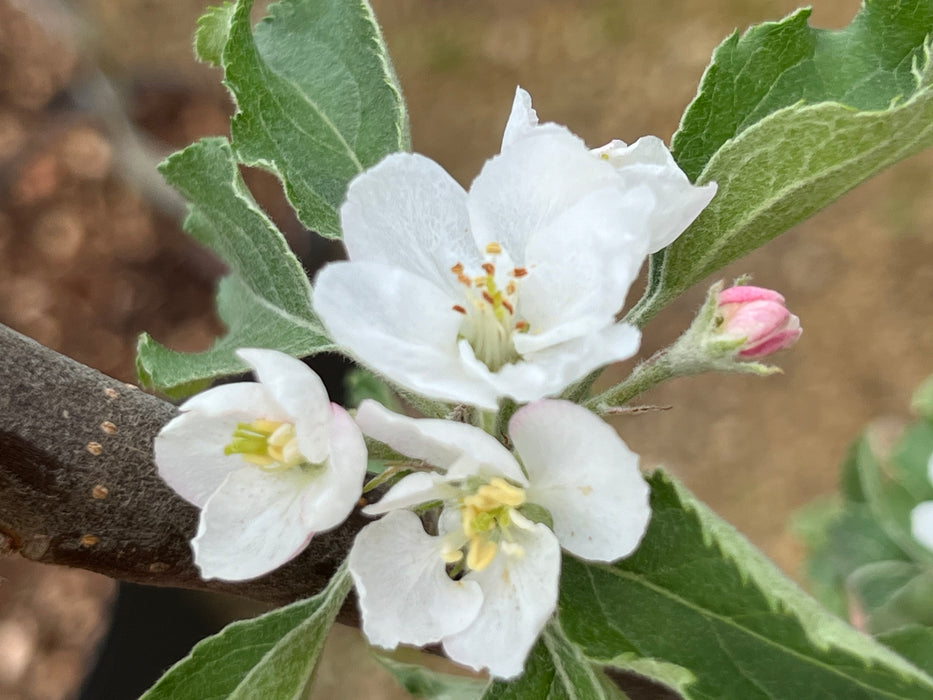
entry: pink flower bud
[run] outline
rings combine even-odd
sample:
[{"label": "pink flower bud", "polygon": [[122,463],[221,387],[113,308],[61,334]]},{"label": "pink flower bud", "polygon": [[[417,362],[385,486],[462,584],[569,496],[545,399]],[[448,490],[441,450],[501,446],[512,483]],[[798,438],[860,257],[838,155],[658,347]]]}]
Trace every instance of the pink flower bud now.
[{"label": "pink flower bud", "polygon": [[792,345],[802,333],[798,317],[790,313],[786,307],[784,297],[775,291],[759,287],[742,285],[725,289],[719,294],[718,309],[722,319],[718,334],[738,340],[745,337],[745,341],[737,353],[738,357],[748,360],[762,358]]}]

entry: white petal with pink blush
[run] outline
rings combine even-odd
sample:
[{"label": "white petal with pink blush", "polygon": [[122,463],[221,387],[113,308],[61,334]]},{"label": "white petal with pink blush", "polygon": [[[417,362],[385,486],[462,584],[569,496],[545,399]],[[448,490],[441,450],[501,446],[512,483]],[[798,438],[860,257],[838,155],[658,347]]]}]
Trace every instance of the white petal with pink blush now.
[{"label": "white petal with pink blush", "polygon": [[160,475],[175,491],[201,509],[198,532],[192,543],[196,563],[204,579],[247,580],[272,571],[302,552],[314,534],[334,528],[345,520],[359,499],[367,463],[367,452],[360,429],[343,408],[331,403],[319,377],[301,361],[272,349],[243,349],[236,353],[253,368],[259,381],[222,385],[197,395],[180,407],[180,414],[162,429],[154,441],[155,462]]}]

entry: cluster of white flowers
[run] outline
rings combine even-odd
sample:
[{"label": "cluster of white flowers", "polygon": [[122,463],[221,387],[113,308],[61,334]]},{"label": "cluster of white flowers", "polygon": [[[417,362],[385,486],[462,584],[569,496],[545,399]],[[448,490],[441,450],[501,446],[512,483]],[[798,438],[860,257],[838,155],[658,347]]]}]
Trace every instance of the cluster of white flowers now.
[{"label": "cluster of white flowers", "polygon": [[505,396],[523,404],[509,420],[506,441],[464,422],[408,418],[365,400],[354,417],[330,401],[319,378],[301,362],[272,350],[240,350],[240,357],[255,369],[259,381],[219,386],[189,400],[155,440],[155,458],[161,474],[178,493],[201,509],[200,527],[191,544],[203,577],[242,580],[265,574],[300,553],[314,533],[339,526],[359,500],[368,461],[363,434],[412,459],[405,476],[364,513],[383,517],[360,530],[349,556],[349,568],[358,592],[365,635],[379,647],[441,643],[451,659],[503,679],[520,675],[528,653],[557,604],[562,550],[586,560],[610,562],[629,555],[640,542],[649,521],[648,488],[638,469],[638,458],[605,422],[579,405],[549,398],[596,369],[634,354],[641,340],[636,328],[616,321],[628,291],[647,255],[671,243],[712,199],[716,186],[693,187],[658,138],[646,137],[630,146],[618,141],[592,151],[563,126],[539,123],[527,93],[518,89],[499,155],[488,161],[467,193],[435,162],[415,154],[394,154],[353,181],[340,214],[349,261],[328,265],[316,279],[314,306],[334,340],[360,361],[402,388],[434,399],[493,411]]}]

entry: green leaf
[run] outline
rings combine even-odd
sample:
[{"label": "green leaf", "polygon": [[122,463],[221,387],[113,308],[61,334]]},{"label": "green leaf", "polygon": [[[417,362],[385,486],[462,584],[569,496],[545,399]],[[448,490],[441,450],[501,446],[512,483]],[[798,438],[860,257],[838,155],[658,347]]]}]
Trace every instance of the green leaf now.
[{"label": "green leaf", "polygon": [[827,546],[825,553],[831,560],[840,582],[853,571],[861,566],[877,561],[909,561],[908,555],[893,541],[879,524],[867,505],[849,504],[829,526]]},{"label": "green leaf", "polygon": [[546,698],[550,700],[611,700],[615,696],[609,693],[602,679],[603,674],[594,669],[591,662],[582,655],[578,647],[568,640],[558,621],[552,620],[545,629],[526,662],[524,673],[515,681],[492,681],[482,696],[483,700],[524,700],[530,698]]},{"label": "green leaf", "polygon": [[913,538],[911,531],[910,514],[917,501],[915,497],[885,471],[881,456],[876,455],[872,445],[871,429],[857,442],[857,462],[862,488],[872,515],[886,535],[902,550],[915,559],[933,564],[933,555]]},{"label": "green leaf", "polygon": [[377,657],[377,659],[413,697],[428,700],[477,700],[483,693],[485,682],[477,679],[437,672],[420,665],[404,663],[385,657]]},{"label": "green leaf", "polygon": [[852,629],[820,607],[728,525],[660,471],[652,476],[652,520],[645,538],[633,556],[614,565],[585,563],[566,556],[562,576],[560,606],[562,623],[569,639],[582,647],[588,657],[607,663],[619,656],[636,655],[682,669],[696,680],[682,691],[686,698],[876,698],[928,698],[933,696],[933,680],[884,647]]},{"label": "green leaf", "polygon": [[689,686],[695,682],[695,677],[685,668],[654,659],[643,657],[637,654],[624,654],[608,661],[605,665],[624,671],[633,673],[650,679],[665,686],[683,696],[687,696]]},{"label": "green leaf", "polygon": [[920,668],[929,673],[933,672],[933,628],[916,625],[912,625],[879,635],[876,639],[906,658]]},{"label": "green leaf", "polygon": [[848,578],[845,585],[867,619],[867,629],[875,634],[900,628],[913,623],[933,625],[933,570],[911,563],[900,561],[877,561],[856,569]]},{"label": "green leaf", "polygon": [[235,275],[220,280],[217,297],[218,314],[228,329],[227,334],[215,342],[211,349],[200,353],[182,353],[164,347],[145,333],[141,335],[137,349],[137,367],[142,385],[160,390],[173,398],[183,398],[207,387],[211,378],[226,376],[248,371],[248,367],[237,358],[233,351],[245,347],[271,347],[297,357],[302,357],[337,349],[320,332],[317,325],[292,315],[271,304],[253,291]]},{"label": "green leaf", "polygon": [[306,697],[306,693],[327,634],[352,585],[351,577],[345,567],[341,567],[324,590],[312,598],[297,602],[253,619],[233,623],[216,635],[199,642],[187,657],[176,664],[148,691],[140,700],[253,700],[257,698],[296,699]]},{"label": "green leaf", "polygon": [[347,372],[344,381],[346,396],[345,406],[349,409],[358,407],[363,400],[371,399],[376,401],[392,411],[402,413],[403,409],[399,400],[389,385],[374,373],[364,368],[357,367]]},{"label": "green leaf", "polygon": [[687,109],[671,146],[676,160],[698,184],[714,181],[720,186],[716,197],[685,233],[652,260],[649,290],[629,316],[639,325],[696,282],[789,229],[885,167],[933,145],[933,74],[925,44],[933,26],[933,5],[927,0],[877,0],[866,3],[848,28],[838,31],[814,30],[807,25],[809,10],[800,10],[780,22],[755,25],[740,38],[735,33],[716,49],[693,103]]},{"label": "green leaf", "polygon": [[219,315],[229,330],[209,351],[190,354],[168,350],[145,334],[140,339],[137,358],[138,372],[145,385],[179,396],[187,389],[202,387],[213,378],[245,371],[247,367],[233,353],[239,347],[274,348],[299,357],[333,349],[311,308],[311,289],[307,276],[282,235],[254,201],[241,178],[229,144],[222,137],[202,140],[175,154],[162,164],[161,170],[170,183],[191,202],[185,228],[197,241],[211,249],[230,267],[232,274],[220,282],[217,302]]},{"label": "green leaf", "polygon": [[839,517],[843,507],[838,498],[830,498],[826,497],[810,503],[793,513],[790,524],[790,529],[794,536],[803,542],[807,550],[806,569],[808,588],[812,595],[832,613],[843,619],[847,618],[848,606],[844,593],[844,575],[836,570],[834,559],[830,556],[831,546],[829,535],[829,527]]},{"label": "green leaf", "polygon": [[929,464],[933,451],[933,423],[923,420],[915,423],[906,429],[892,452],[891,461],[898,480],[913,496],[916,502],[933,500],[933,486],[930,481],[929,472]]},{"label": "green leaf", "polygon": [[736,31],[716,49],[693,102],[689,106],[671,143],[679,163],[691,179],[698,177],[713,155],[727,142],[773,112],[802,103],[836,102],[863,111],[883,111],[917,90],[915,63],[924,61],[923,45],[933,28],[933,6],[926,0],[875,0],[865,4],[847,28],[835,31],[812,29],[808,24],[810,9],[800,9],[778,22],[767,22],[750,28],[740,39]]},{"label": "green leaf", "polygon": [[234,147],[240,162],[270,170],[282,178],[287,195],[305,226],[330,238],[340,236],[338,213],[350,179],[392,152],[409,149],[408,115],[379,28],[366,0],[285,0],[269,7],[270,16],[257,25],[254,36],[249,23],[252,0],[238,0],[222,55],[226,84],[235,97],[238,108],[231,125]]},{"label": "green leaf", "polygon": [[196,54],[200,60],[218,67],[221,63],[222,51],[227,41],[235,7],[233,2],[224,2],[222,5],[208,8],[205,14],[199,18],[194,45]]}]

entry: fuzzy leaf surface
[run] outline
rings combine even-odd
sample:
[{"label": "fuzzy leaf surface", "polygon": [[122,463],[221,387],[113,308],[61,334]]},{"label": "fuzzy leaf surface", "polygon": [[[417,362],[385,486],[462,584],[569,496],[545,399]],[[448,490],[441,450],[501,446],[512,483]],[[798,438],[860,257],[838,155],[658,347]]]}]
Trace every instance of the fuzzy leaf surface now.
[{"label": "fuzzy leaf surface", "polygon": [[239,173],[230,145],[222,138],[209,138],[198,142],[175,154],[162,164],[161,169],[167,180],[187,198],[190,204],[185,228],[193,238],[216,253],[230,268],[231,274],[220,282],[217,300],[218,313],[229,330],[211,349],[200,353],[182,353],[167,349],[145,334],[140,338],[136,365],[142,381],[148,386],[176,396],[204,386],[213,378],[245,371],[247,367],[233,353],[240,347],[269,347],[301,357],[333,348],[311,308],[311,289],[306,273],[281,234],[252,198]]},{"label": "fuzzy leaf surface", "polygon": [[526,698],[546,698],[550,700],[611,700],[618,697],[614,690],[609,688],[602,673],[594,668],[592,664],[566,636],[556,620],[552,620],[545,629],[526,662],[524,674],[514,681],[495,681],[489,684],[481,700],[522,700]]},{"label": "fuzzy leaf surface", "polygon": [[380,664],[385,667],[412,697],[427,700],[478,700],[483,694],[484,682],[476,679],[437,672],[421,665],[405,663],[382,657],[376,657]]},{"label": "fuzzy leaf surface", "polygon": [[298,700],[305,697],[327,634],[352,584],[348,572],[342,567],[324,590],[312,598],[294,603],[252,619],[233,623],[217,634],[198,643],[189,655],[174,666],[148,691],[142,696],[141,700],[252,700],[256,698],[274,698],[278,700]]},{"label": "fuzzy leaf surface", "polygon": [[560,608],[565,633],[589,658],[610,663],[616,657],[637,656],[663,663],[664,677],[657,679],[677,687],[688,698],[925,698],[933,695],[933,679],[821,608],[733,529],[663,473],[651,476],[653,516],[644,540],[633,556],[613,565],[582,562],[566,556],[562,578]]},{"label": "fuzzy leaf surface", "polygon": [[269,15],[252,30],[249,18],[253,0],[238,0],[233,14],[221,61],[225,71],[225,83],[234,95],[238,109],[231,125],[233,142],[239,161],[275,172],[284,183],[286,194],[305,226],[323,235],[337,238],[340,234],[338,211],[351,179],[387,155],[410,147],[407,111],[376,20],[367,0],[284,0],[269,7]]},{"label": "fuzzy leaf surface", "polygon": [[629,317],[640,325],[691,285],[799,223],[882,169],[933,145],[933,74],[926,46],[933,27],[933,4],[928,0],[876,0],[866,3],[847,28],[834,31],[814,29],[807,24],[809,9],[800,10],[781,21],[755,25],[740,37],[734,33],[715,50],[696,97],[686,111],[672,142],[672,154],[688,175],[698,183],[718,182],[718,195],[682,236],[652,259],[650,288]]}]

